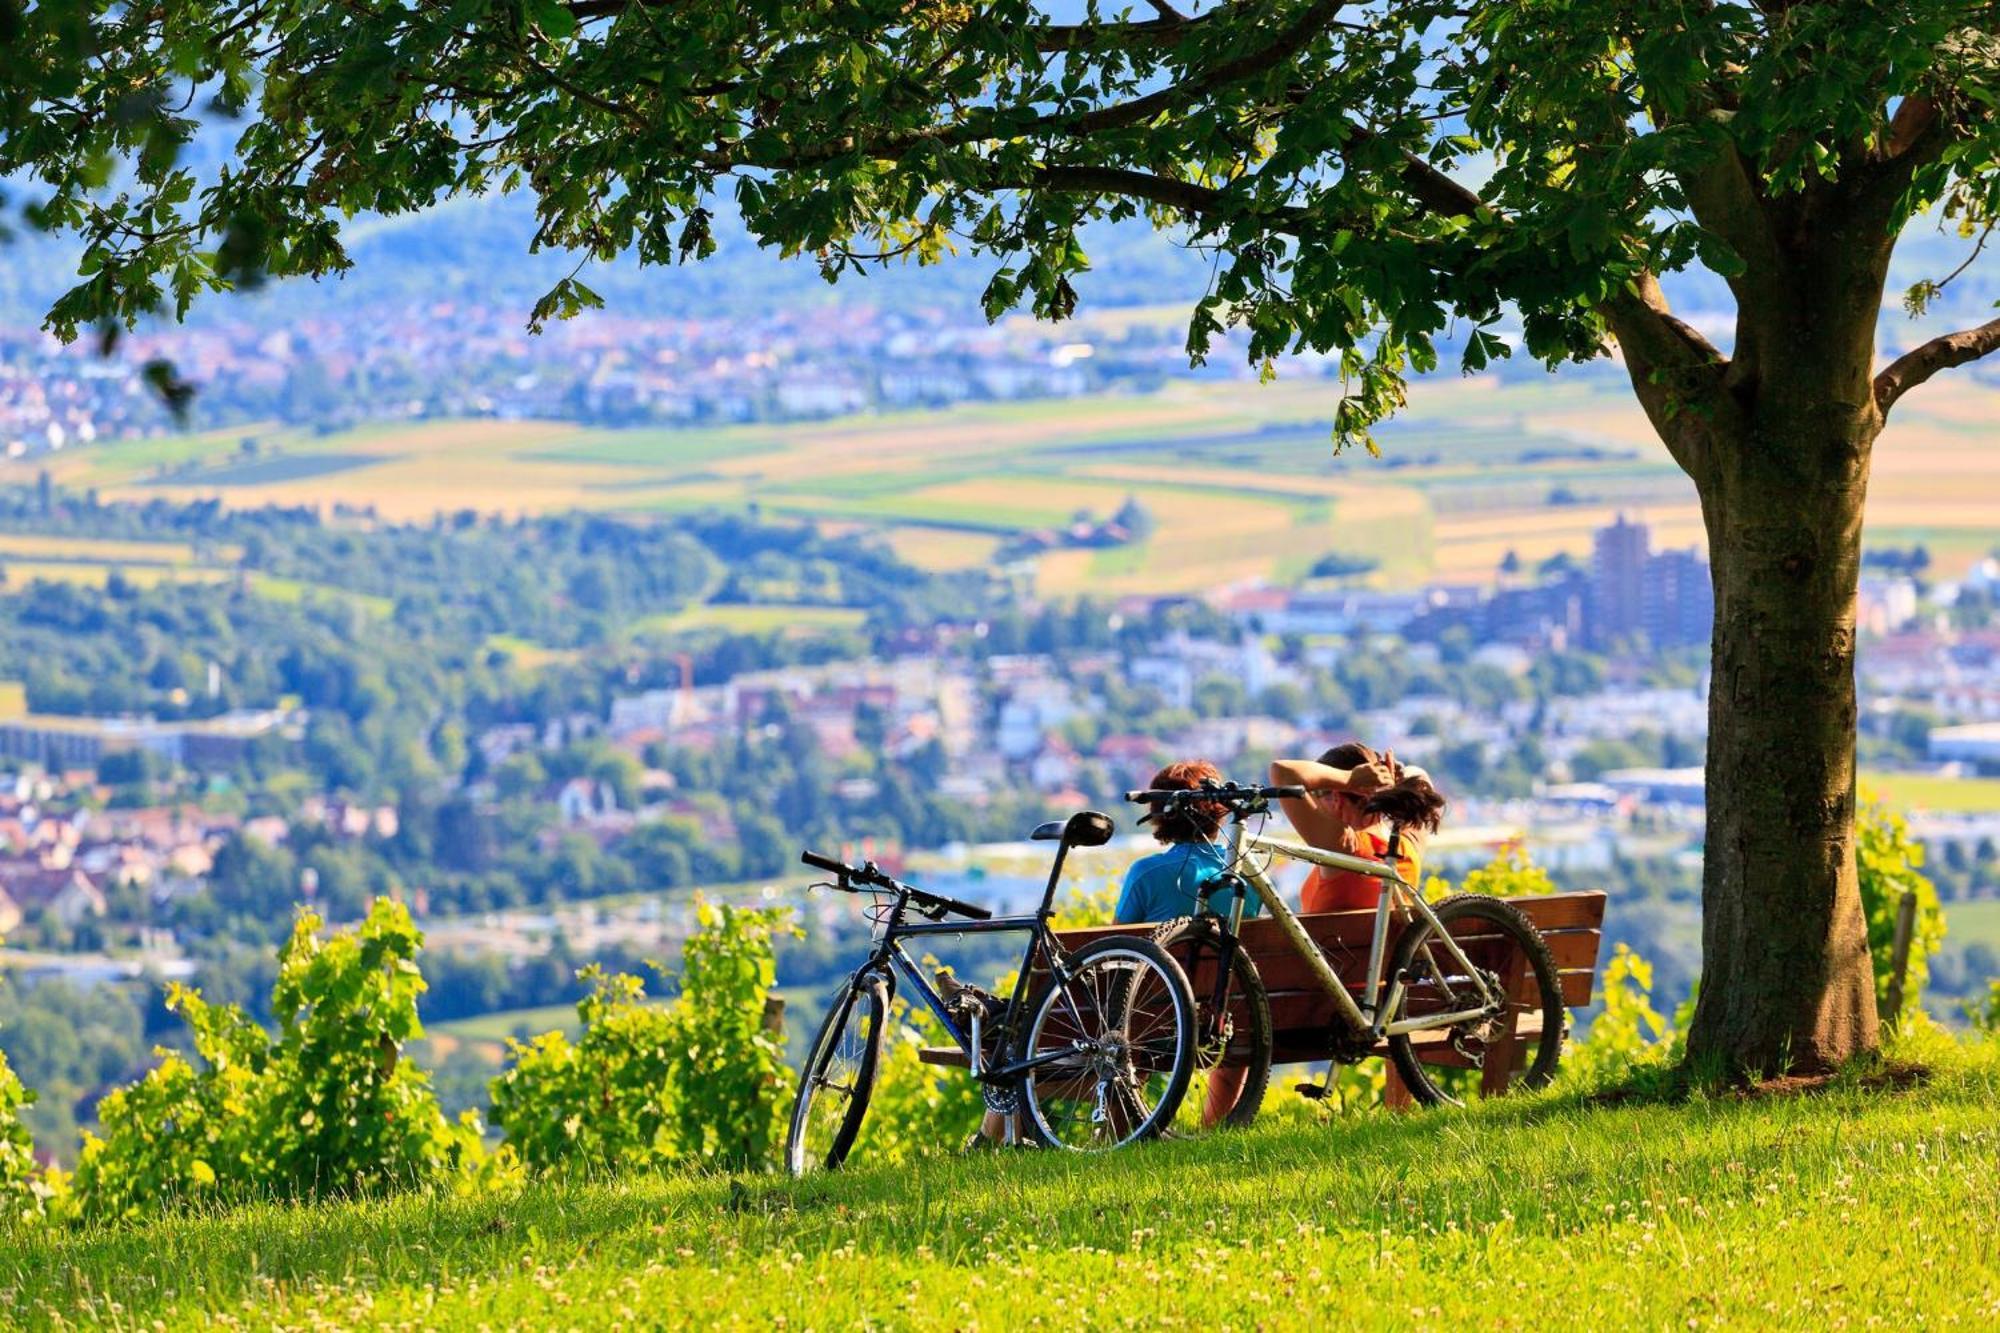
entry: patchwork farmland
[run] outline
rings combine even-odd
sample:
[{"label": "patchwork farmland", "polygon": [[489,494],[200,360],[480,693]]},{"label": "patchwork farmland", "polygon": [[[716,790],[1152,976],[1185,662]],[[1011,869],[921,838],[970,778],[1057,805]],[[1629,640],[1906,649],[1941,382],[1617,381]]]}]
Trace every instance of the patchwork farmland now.
[{"label": "patchwork farmland", "polygon": [[[1057,550],[1039,557],[1034,578],[1044,594],[1185,592],[1253,579],[1296,581],[1329,553],[1376,561],[1376,583],[1486,579],[1510,552],[1523,562],[1588,554],[1591,532],[1621,510],[1643,514],[1661,545],[1699,544],[1702,525],[1691,487],[1669,464],[1621,383],[1604,375],[1534,383],[1444,379],[1418,388],[1411,411],[1382,431],[1382,458],[1333,454],[1327,422],[1337,390],[1323,381],[1282,381],[1271,386],[1178,382],[1150,394],[965,407],[778,426],[610,431],[547,421],[446,421],[377,426],[324,437],[274,426],[107,444],[67,452],[49,465],[57,481],[115,498],[214,498],[231,505],[344,505],[407,521],[465,508],[514,513],[580,508],[641,514],[752,507],[884,537],[906,558],[938,570],[987,564],[1008,540],[1139,499],[1154,519],[1153,533],[1133,547]],[[1879,445],[1869,511],[1872,541],[1927,544],[1944,575],[1966,567],[2000,532],[2000,456],[1983,440],[1993,392],[1971,382],[1941,382],[1905,404]],[[101,581],[115,568],[136,579],[209,577],[233,563],[227,552],[55,549],[45,539],[11,538],[0,554],[12,576]],[[0,464],[0,480],[28,480],[28,464]]]}]

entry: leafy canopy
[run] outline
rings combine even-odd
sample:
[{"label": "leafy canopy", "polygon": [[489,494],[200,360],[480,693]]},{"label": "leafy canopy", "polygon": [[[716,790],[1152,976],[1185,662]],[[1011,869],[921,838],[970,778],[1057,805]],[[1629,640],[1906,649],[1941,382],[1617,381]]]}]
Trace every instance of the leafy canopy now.
[{"label": "leafy canopy", "polygon": [[[1437,337],[1456,323],[1468,370],[1509,351],[1498,330],[1511,303],[1531,354],[1549,363],[1598,355],[1613,332],[1654,382],[1697,379],[1720,357],[1667,311],[1654,278],[1697,265],[1726,277],[1746,304],[1784,293],[1773,237],[1836,204],[1884,236],[1939,199],[1971,228],[1994,216],[1992,104],[2000,90],[1991,6],[1962,0],[1736,4],[1656,0],[1424,0],[1387,6],[1323,0],[1224,0],[1185,8],[1018,0],[755,0],[727,5],[651,0],[173,0],[139,7],[108,0],[0,0],[0,174],[27,173],[31,220],[85,237],[81,280],[49,316],[63,336],[271,276],[340,272],[343,219],[416,210],[453,195],[531,190],[540,216],[535,245],[667,265],[706,256],[717,196],[732,196],[755,236],[789,255],[812,255],[830,278],[875,263],[969,251],[998,259],[985,307],[1063,317],[1077,305],[1084,222],[1144,213],[1217,252],[1214,286],[1192,315],[1188,346],[1198,358],[1225,325],[1246,329],[1253,361],[1304,347],[1340,353],[1351,385],[1337,424],[1350,437],[1401,401],[1405,371],[1435,365]],[[206,124],[234,119],[232,160],[204,174],[188,151]],[[535,323],[597,304],[580,267],[533,310]]]}]

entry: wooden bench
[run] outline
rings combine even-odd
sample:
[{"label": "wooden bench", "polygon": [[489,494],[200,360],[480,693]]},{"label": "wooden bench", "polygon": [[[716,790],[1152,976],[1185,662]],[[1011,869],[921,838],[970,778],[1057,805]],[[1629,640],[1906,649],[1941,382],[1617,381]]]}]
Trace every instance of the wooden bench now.
[{"label": "wooden bench", "polygon": [[[1328,1038],[1336,1018],[1335,1002],[1313,979],[1308,967],[1274,921],[1266,917],[1245,921],[1240,937],[1256,964],[1268,992],[1274,1031],[1273,1065],[1323,1061],[1330,1057]],[[1510,899],[1544,935],[1555,959],[1566,1005],[1576,1009],[1592,1002],[1607,895],[1592,891]],[[1540,1035],[1542,1017],[1532,1010],[1532,977],[1525,977],[1518,958],[1496,956],[1501,937],[1480,935],[1470,922],[1453,932],[1474,962],[1499,972],[1517,1001],[1504,1038],[1487,1051],[1481,1079],[1482,1096],[1500,1095],[1527,1060],[1529,1039]],[[1372,909],[1307,915],[1299,918],[1334,970],[1359,999],[1365,985],[1375,914]],[[1412,1040],[1425,1063],[1467,1068],[1468,1064],[1442,1033],[1420,1033]],[[1058,938],[1071,951],[1106,935],[1133,934],[1133,926],[1106,926],[1059,932]],[[1213,992],[1213,953],[1206,963],[1197,962],[1189,977],[1199,1003]],[[1391,1064],[1385,1101],[1393,1107],[1407,1106],[1411,1098]],[[1222,1064],[1247,1064],[1247,1044],[1232,1043]],[[1393,955],[1399,926],[1392,920],[1384,960]],[[1372,1053],[1387,1055],[1386,1041]]]}]

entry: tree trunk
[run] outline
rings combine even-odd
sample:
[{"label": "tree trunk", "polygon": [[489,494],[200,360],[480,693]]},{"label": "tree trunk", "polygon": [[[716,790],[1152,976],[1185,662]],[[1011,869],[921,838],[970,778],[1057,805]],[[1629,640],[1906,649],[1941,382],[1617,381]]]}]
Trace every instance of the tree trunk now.
[{"label": "tree trunk", "polygon": [[1740,438],[1721,438],[1697,482],[1708,532],[1716,601],[1709,714],[1702,985],[1689,1043],[1689,1061],[1699,1070],[1728,1075],[1823,1071],[1877,1044],[1875,998],[1854,856],[1856,698],[1855,607],[1868,462],[1880,419],[1865,384],[1838,369],[1850,356],[1815,357],[1810,349],[1761,385]]}]

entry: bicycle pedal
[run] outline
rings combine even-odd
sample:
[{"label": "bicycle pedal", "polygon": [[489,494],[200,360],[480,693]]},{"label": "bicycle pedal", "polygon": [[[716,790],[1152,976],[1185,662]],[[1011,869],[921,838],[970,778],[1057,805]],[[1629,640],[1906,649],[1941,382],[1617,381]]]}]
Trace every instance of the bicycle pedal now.
[{"label": "bicycle pedal", "polygon": [[1324,1100],[1331,1094],[1327,1086],[1317,1083],[1296,1083],[1293,1090],[1299,1095],[1309,1100],[1316,1101]]}]

